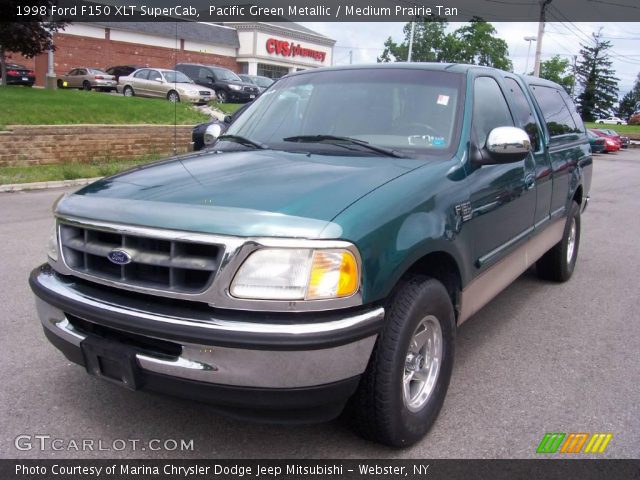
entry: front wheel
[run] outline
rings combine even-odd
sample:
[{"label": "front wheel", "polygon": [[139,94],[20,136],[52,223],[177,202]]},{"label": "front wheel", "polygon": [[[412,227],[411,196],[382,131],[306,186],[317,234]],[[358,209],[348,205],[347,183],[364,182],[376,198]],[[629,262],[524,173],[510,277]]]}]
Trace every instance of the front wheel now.
[{"label": "front wheel", "polygon": [[394,447],[406,447],[415,443],[423,437],[434,423],[443,404],[451,375],[454,357],[455,319],[452,303],[444,286],[437,280],[422,275],[415,275],[405,279],[397,288],[388,304],[385,325],[378,338],[367,368],[352,402],[355,425],[359,433],[366,438]]},{"label": "front wheel", "polygon": [[536,270],[539,277],[543,279],[559,282],[566,282],[572,275],[576,264],[580,240],[581,223],[580,218],[580,207],[578,203],[573,200],[566,223],[562,240],[548,251],[545,255],[536,262]]},{"label": "front wheel", "polygon": [[224,90],[220,90],[216,92],[218,99],[219,103],[227,103],[228,99],[228,94]]}]

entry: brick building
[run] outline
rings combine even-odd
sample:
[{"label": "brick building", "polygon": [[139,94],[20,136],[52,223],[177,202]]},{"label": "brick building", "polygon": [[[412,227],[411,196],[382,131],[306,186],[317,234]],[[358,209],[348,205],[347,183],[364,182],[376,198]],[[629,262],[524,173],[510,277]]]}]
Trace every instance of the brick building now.
[{"label": "brick building", "polygon": [[[293,22],[242,22],[226,24],[214,24],[195,22],[97,22],[93,23],[73,23],[55,35],[54,71],[58,76],[76,67],[83,66],[103,69],[115,65],[133,65],[172,68],[176,63],[187,62],[220,65],[240,73],[258,74],[276,78],[293,71],[331,65],[335,41]],[[36,85],[44,85],[48,62],[46,53],[32,59],[26,59],[16,54],[11,54],[10,59],[36,71]]]}]

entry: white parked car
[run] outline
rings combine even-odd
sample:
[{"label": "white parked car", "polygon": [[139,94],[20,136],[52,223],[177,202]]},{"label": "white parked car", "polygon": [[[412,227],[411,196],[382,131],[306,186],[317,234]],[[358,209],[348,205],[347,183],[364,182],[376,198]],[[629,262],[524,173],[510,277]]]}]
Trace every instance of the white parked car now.
[{"label": "white parked car", "polygon": [[609,117],[604,119],[599,119],[594,123],[601,124],[609,124],[626,125],[627,123],[626,121],[621,119],[617,117]]}]

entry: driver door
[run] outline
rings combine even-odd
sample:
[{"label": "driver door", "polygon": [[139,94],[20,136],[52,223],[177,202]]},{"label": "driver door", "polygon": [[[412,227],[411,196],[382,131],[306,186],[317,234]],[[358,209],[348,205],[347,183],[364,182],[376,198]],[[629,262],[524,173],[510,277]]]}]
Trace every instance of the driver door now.
[{"label": "driver door", "polygon": [[[475,249],[474,258],[476,267],[483,270],[502,259],[532,234],[536,204],[535,163],[531,154],[519,162],[491,165],[479,165],[468,162],[471,216],[468,227],[474,239]],[[516,126],[500,82],[492,76],[477,76],[474,81],[472,131],[472,140],[479,149],[484,147],[490,131],[499,126]]]}]

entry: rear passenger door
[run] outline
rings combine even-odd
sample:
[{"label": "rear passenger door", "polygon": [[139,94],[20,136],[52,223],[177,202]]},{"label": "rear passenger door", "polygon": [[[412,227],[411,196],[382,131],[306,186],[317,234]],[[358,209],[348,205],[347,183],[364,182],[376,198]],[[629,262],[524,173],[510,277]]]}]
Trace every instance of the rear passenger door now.
[{"label": "rear passenger door", "polygon": [[[535,170],[532,156],[528,155],[526,159],[511,163],[479,166],[470,162],[469,167],[470,204],[472,216],[468,226],[474,237],[476,266],[482,270],[502,259],[516,246],[527,239],[533,229],[533,222],[536,205],[535,188]],[[478,76],[474,81],[472,131],[472,142],[480,148],[485,147],[488,133],[496,127],[515,126],[512,113],[499,80],[490,76]]]},{"label": "rear passenger door", "polygon": [[[543,116],[547,132],[547,152],[553,176],[553,188],[550,205],[550,219],[563,215],[568,202],[571,189],[570,185],[573,173],[579,161],[583,155],[584,134],[582,121],[578,117],[573,104],[563,90],[545,85],[532,84],[530,87],[534,98]],[[568,105],[564,97],[569,101]]]},{"label": "rear passenger door", "polygon": [[149,96],[148,89],[148,81],[149,69],[143,69],[136,72],[133,76],[131,83],[136,95],[145,96]]}]

